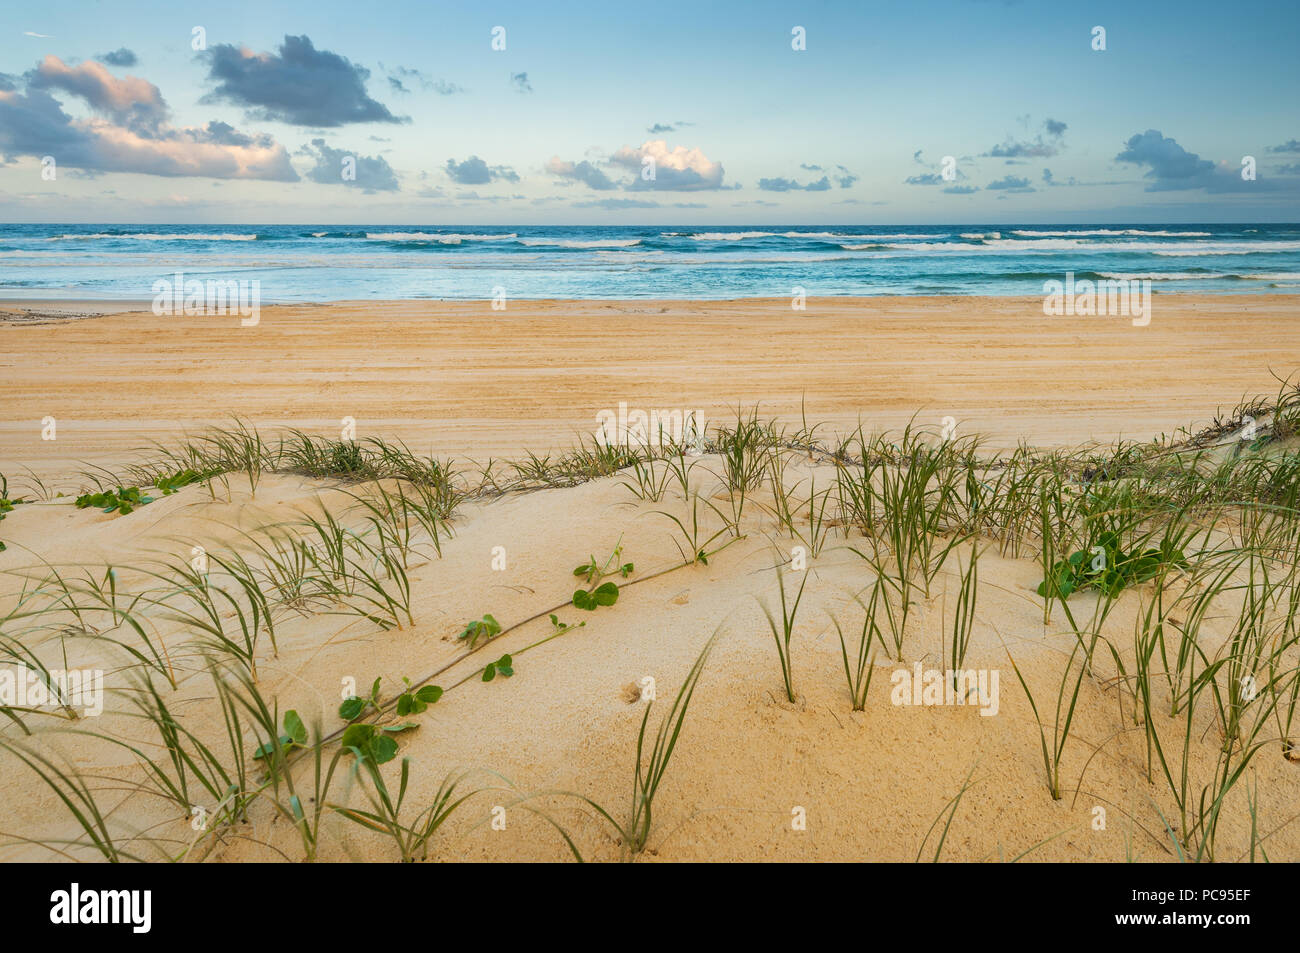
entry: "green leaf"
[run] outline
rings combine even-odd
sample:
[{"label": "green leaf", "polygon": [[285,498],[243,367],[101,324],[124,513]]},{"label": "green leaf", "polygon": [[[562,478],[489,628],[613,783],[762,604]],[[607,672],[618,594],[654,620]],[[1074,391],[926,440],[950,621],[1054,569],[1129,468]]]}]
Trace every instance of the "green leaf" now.
[{"label": "green leaf", "polygon": [[592,594],[593,600],[596,605],[609,606],[614,605],[617,601],[619,594],[618,586],[612,582],[606,582],[599,586]]},{"label": "green leaf", "polygon": [[[277,745],[273,742],[269,742],[262,745],[254,752],[253,757],[256,760],[267,758],[275,752]],[[287,735],[281,735],[278,740],[280,749],[286,748],[293,743],[293,738]]]},{"label": "green leaf", "polygon": [[345,730],[341,740],[342,747],[354,747],[368,752],[370,743],[375,734],[375,726],[371,724],[352,724]]},{"label": "green leaf", "polygon": [[1158,574],[1161,563],[1158,557],[1144,556],[1129,562],[1126,566],[1137,582],[1144,582],[1150,580]]},{"label": "green leaf", "polygon": [[1056,595],[1063,599],[1068,597],[1076,588],[1076,576],[1074,564],[1068,561],[1057,561],[1049,577],[1041,582],[1037,588],[1038,595],[1046,598],[1054,587],[1056,591]]},{"label": "green leaf", "polygon": [[382,764],[392,760],[396,755],[398,748],[396,741],[387,735],[381,735],[373,740],[372,750],[373,756],[377,764]]},{"label": "green leaf", "polygon": [[485,667],[483,672],[482,679],[483,682],[488,682],[492,681],[496,673],[496,663],[488,663]]},{"label": "green leaf", "polygon": [[418,728],[418,724],[413,722],[406,722],[393,725],[380,727],[380,731],[394,734]]},{"label": "green leaf", "polygon": [[361,715],[365,709],[366,703],[361,699],[355,696],[351,696],[345,700],[339,707],[338,712],[339,716],[345,720],[351,722]]},{"label": "green leaf", "polygon": [[396,712],[399,717],[421,710],[416,708],[417,701],[414,696],[409,693],[404,693],[398,697],[396,705]]},{"label": "green leaf", "polygon": [[593,611],[598,606],[590,594],[584,589],[575,590],[572,601],[575,608],[587,611]]},{"label": "green leaf", "polygon": [[[344,732],[341,742],[345,748],[353,748],[364,758],[371,758],[378,765],[393,759],[397,751],[397,743],[383,731],[370,724],[355,724],[349,726]],[[394,726],[394,730],[406,730],[406,726]]]},{"label": "green leaf", "polygon": [[438,686],[424,686],[417,690],[416,695],[418,699],[428,704],[433,704],[440,700],[443,694],[443,689]]},{"label": "green leaf", "polygon": [[472,648],[482,635],[489,639],[500,633],[501,629],[500,625],[491,614],[485,614],[481,620],[474,620],[467,624],[464,630],[457,636],[458,640],[468,639]]},{"label": "green leaf", "polygon": [[294,743],[305,746],[308,736],[307,729],[297,712],[291,709],[286,712],[284,718],[284,728]]}]

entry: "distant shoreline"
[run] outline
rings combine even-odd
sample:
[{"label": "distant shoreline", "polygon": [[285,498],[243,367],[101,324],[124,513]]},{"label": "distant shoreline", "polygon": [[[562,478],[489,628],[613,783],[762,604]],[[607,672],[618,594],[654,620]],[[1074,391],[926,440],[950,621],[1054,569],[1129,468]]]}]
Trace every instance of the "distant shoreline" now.
[{"label": "distant shoreline", "polygon": [[[8,323],[32,323],[46,317],[52,321],[81,319],[152,311],[153,299],[53,299],[0,297],[0,325]],[[660,302],[683,304],[706,302],[711,305],[742,304],[788,301],[787,297],[773,296],[714,298],[657,296],[642,298],[614,297],[582,297],[512,298],[514,302],[541,305],[571,302],[618,304],[646,304]],[[342,299],[261,301],[262,308],[291,308],[436,303],[459,305],[471,304],[477,301],[490,302],[490,296],[477,297],[391,297],[367,299]],[[844,302],[893,300],[897,301],[961,299],[981,300],[1042,299],[1038,294],[1011,295],[988,293],[935,292],[931,293],[860,295],[808,295],[808,300]],[[1152,294],[1182,298],[1266,298],[1295,299],[1300,293],[1269,289],[1231,291],[1171,290],[1155,287]]]}]

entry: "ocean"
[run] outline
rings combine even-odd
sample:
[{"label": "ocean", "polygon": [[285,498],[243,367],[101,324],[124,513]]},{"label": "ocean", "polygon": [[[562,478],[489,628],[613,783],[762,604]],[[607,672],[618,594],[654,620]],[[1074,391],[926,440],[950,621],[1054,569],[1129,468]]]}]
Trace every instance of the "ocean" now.
[{"label": "ocean", "polygon": [[0,299],[149,299],[158,279],[258,280],[262,303],[396,298],[487,299],[503,291],[507,298],[660,298],[713,299],[793,296],[799,287],[810,297],[888,295],[1042,295],[1044,282],[1073,272],[1076,279],[1149,279],[1157,292],[1295,293],[1300,287],[1300,224],[1194,225],[715,226],[440,226],[0,224]]}]

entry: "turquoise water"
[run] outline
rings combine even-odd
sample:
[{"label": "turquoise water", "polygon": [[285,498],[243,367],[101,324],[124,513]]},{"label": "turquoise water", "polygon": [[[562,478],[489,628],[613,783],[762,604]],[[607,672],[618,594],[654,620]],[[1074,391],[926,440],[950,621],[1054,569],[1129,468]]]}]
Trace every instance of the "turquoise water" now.
[{"label": "turquoise water", "polygon": [[797,285],[811,297],[857,295],[1042,295],[1044,282],[1074,272],[1076,278],[1150,279],[1156,291],[1266,293],[1300,291],[1300,225],[1289,225],[829,226],[519,226],[139,225],[14,225],[0,225],[0,298],[151,298],[158,279],[259,280],[262,302],[406,298],[490,299],[500,287],[509,298],[698,298],[789,297]]}]

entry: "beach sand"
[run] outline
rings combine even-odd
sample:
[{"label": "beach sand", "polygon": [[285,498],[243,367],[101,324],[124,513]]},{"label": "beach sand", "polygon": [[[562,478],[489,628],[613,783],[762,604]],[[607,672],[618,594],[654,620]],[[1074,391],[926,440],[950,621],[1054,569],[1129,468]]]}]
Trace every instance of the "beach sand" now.
[{"label": "beach sand", "polygon": [[[1050,708],[1072,639],[1059,616],[1044,627],[1036,561],[985,553],[968,667],[1001,670],[998,714],[985,718],[975,706],[897,706],[888,701],[894,669],[938,666],[968,545],[961,546],[920,608],[900,663],[880,659],[865,713],[850,712],[833,618],[855,635],[868,571],[839,536],[813,561],[793,645],[797,703],[787,703],[762,604],[776,606],[775,563],[789,558],[792,542],[754,498],[745,537],[703,565],[681,567],[672,524],[655,510],[685,511],[671,493],[661,505],[637,502],[617,478],[469,504],[454,518],[455,537],[411,568],[414,625],[382,632],[354,616],[286,613],[277,628],[278,654],[258,658],[262,691],[332,731],[341,694],[383,676],[386,697],[405,675],[418,680],[461,652],[455,636],[469,619],[491,613],[506,626],[543,614],[436,681],[452,690],[400,738],[413,763],[412,803],[425,806],[451,768],[490,769],[472,786],[492,786],[435,837],[432,858],[562,860],[570,854],[552,825],[517,802],[519,792],[575,791],[625,815],[642,704],[634,689],[649,675],[658,687],[652,731],[706,640],[719,632],[656,806],[647,860],[896,860],[933,856],[938,833],[926,833],[970,777],[943,847],[944,860],[1113,860],[1176,860],[1156,809],[1174,814],[1159,768],[1148,782],[1145,739],[1104,679],[1086,679],[1063,765],[1065,798],[1053,801],[1044,783],[1039,731],[1007,654]],[[715,421],[739,404],[796,420],[803,400],[810,421],[897,428],[916,412],[932,428],[947,414],[1002,444],[1069,445],[1149,436],[1204,422],[1242,396],[1277,392],[1270,368],[1285,376],[1300,366],[1300,300],[1291,297],[1158,297],[1149,327],[1114,318],[1044,318],[1039,299],[892,299],[814,302],[801,314],[782,302],[512,302],[504,314],[474,303],[397,302],[266,308],[254,329],[232,320],[116,316],[37,326],[3,325],[1,460],[12,481],[22,466],[71,484],[80,461],[120,465],[130,449],[238,414],[260,427],[294,426],[336,434],[341,417],[355,417],[359,436],[401,437],[415,450],[480,460],[568,446],[606,408],[687,408]],[[191,486],[124,517],[76,510],[66,500],[17,507],[0,527],[9,546],[0,568],[17,571],[41,559],[96,571],[247,544],[239,534],[350,501],[335,483],[279,473],[265,477],[254,496],[238,477],[215,495]],[[1300,769],[1272,746],[1255,760],[1250,778],[1271,860],[1300,860]],[[591,613],[563,607],[561,621],[588,625],[522,654],[551,630],[544,613],[571,598],[574,567],[620,543],[635,568],[617,604]],[[0,830],[40,838],[68,832],[53,792],[8,761]],[[300,857],[293,828],[263,809],[210,851],[212,860]],[[209,684],[174,626],[158,625],[182,675],[173,710],[209,732],[220,722]],[[562,823],[589,859],[616,859],[620,850],[590,808],[557,795],[529,802]],[[81,769],[139,780],[130,755],[67,733],[43,739]],[[392,845],[336,817],[328,819],[321,859],[394,859]],[[191,827],[172,805],[137,795],[114,818],[184,844]],[[1231,793],[1220,832],[1219,859],[1240,859],[1251,843],[1244,785]],[[1118,642],[1129,640],[1142,595],[1126,592],[1105,630]],[[118,732],[161,754],[138,719],[109,712],[93,728]],[[515,653],[515,676],[483,685],[473,667],[504,652]],[[696,486],[719,505],[719,460],[704,456]],[[1214,726],[1208,722],[1192,768],[1199,778],[1213,765]],[[120,653],[83,641],[78,649],[119,676]],[[829,486],[831,469],[803,460],[789,475]],[[123,589],[147,585],[142,572],[119,568]],[[58,418],[58,440],[40,441],[40,419]],[[14,845],[0,856],[46,857],[33,845]],[[1211,643],[1229,632],[1227,615],[1207,627]],[[106,785],[109,803],[131,799],[121,786]]]},{"label": "beach sand", "polygon": [[[943,297],[809,300],[806,312],[792,312],[789,301],[513,301],[501,312],[484,302],[359,302],[263,308],[256,327],[241,327],[238,317],[157,317],[148,312],[30,326],[0,321],[0,456],[8,473],[27,466],[46,478],[79,470],[79,463],[120,464],[130,450],[239,415],[259,427],[294,427],[337,436],[343,417],[354,417],[358,436],[399,437],[416,451],[484,460],[563,448],[594,431],[601,410],[696,409],[704,420],[723,421],[739,406],[759,406],[762,414],[798,419],[802,401],[809,417],[843,430],[898,428],[914,415],[930,428],[952,415],[963,433],[981,432],[998,444],[1075,445],[1092,440],[1144,439],[1207,419],[1244,395],[1276,392],[1270,368],[1285,374],[1300,365],[1300,296],[1155,296],[1151,324],[1137,328],[1123,317],[1046,317],[1039,298]],[[57,419],[57,441],[41,441],[42,418]]]}]

